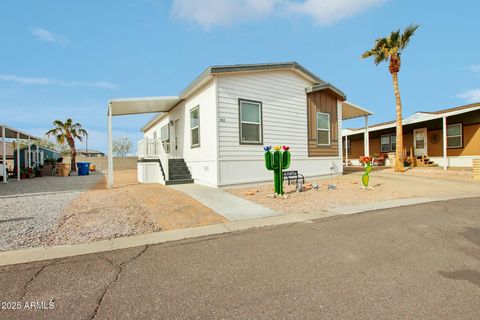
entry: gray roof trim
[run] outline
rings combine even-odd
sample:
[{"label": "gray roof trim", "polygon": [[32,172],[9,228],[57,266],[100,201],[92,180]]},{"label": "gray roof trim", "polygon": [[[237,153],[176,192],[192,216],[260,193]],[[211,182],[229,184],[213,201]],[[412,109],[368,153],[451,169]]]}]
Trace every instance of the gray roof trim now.
[{"label": "gray roof trim", "polygon": [[279,63],[271,63],[249,64],[222,65],[220,66],[211,66],[206,69],[179,94],[180,98],[185,98],[191,90],[192,90],[196,87],[206,79],[212,75],[217,74],[236,72],[263,71],[285,69],[291,69],[296,70],[304,74],[314,82],[318,84],[325,84],[326,82],[321,79],[313,73],[308,70],[298,63],[296,62],[281,62]]},{"label": "gray roof trim", "polygon": [[339,89],[333,85],[329,83],[325,83],[325,84],[316,85],[308,88],[306,90],[307,93],[315,92],[324,90],[329,89],[331,90],[343,99],[344,102],[346,99],[346,95]]}]

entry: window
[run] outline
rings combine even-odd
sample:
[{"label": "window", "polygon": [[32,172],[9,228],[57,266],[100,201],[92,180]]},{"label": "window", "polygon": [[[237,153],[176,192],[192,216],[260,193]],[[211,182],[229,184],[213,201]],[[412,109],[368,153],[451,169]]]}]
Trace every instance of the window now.
[{"label": "window", "polygon": [[165,150],[165,152],[169,153],[170,151],[170,143],[169,130],[169,126],[168,124],[162,127],[161,126],[160,135],[160,139]]},{"label": "window", "polygon": [[153,139],[157,139],[157,131],[154,131],[153,134]]},{"label": "window", "polygon": [[239,100],[239,109],[240,131],[240,144],[262,144],[262,106],[261,102],[258,102],[246,100]]},{"label": "window", "polygon": [[317,112],[317,145],[322,146],[329,146],[330,144],[330,114],[325,113]]},{"label": "window", "polygon": [[395,152],[396,150],[396,134],[388,134],[386,135],[382,135],[381,138],[381,152],[385,153],[386,152]]},{"label": "window", "polygon": [[391,151],[394,152],[396,151],[396,134],[392,134],[391,136],[390,134],[390,141],[391,147]]},{"label": "window", "polygon": [[454,124],[450,125],[447,126],[447,148],[461,148],[462,146],[462,125],[463,124],[459,123],[458,124]]},{"label": "window", "polygon": [[200,127],[199,110],[199,106],[194,107],[196,108],[191,109],[190,114],[190,120],[191,140],[191,147],[199,147],[200,145]]}]

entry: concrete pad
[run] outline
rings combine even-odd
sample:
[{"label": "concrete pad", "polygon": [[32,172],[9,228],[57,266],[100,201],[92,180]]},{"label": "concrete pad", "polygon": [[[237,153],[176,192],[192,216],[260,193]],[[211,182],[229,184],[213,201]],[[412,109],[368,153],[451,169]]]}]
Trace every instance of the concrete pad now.
[{"label": "concrete pad", "polygon": [[183,192],[209,207],[226,218],[231,221],[240,221],[281,215],[281,214],[271,209],[259,205],[250,201],[235,196],[221,189],[204,186],[196,184],[185,184],[183,185],[173,185],[172,188]]}]

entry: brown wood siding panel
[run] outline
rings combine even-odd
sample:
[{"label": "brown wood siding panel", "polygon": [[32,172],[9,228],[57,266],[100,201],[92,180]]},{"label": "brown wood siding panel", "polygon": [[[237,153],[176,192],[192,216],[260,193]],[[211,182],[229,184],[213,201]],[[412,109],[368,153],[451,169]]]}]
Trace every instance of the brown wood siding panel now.
[{"label": "brown wood siding panel", "polygon": [[[338,122],[337,103],[337,99],[334,95],[324,92],[312,92],[307,95],[307,111],[308,119],[307,123],[308,141],[308,155],[311,157],[317,157],[338,156]],[[331,125],[330,132],[331,142],[331,146],[318,146],[317,143],[316,116],[317,111],[318,112],[330,113]]]}]

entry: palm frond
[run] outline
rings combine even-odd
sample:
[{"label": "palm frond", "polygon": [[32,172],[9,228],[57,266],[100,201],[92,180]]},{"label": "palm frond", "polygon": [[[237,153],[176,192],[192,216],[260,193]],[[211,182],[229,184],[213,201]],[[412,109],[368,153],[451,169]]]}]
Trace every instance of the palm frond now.
[{"label": "palm frond", "polygon": [[414,34],[415,34],[416,30],[421,26],[419,25],[412,24],[406,28],[401,36],[400,43],[400,45],[399,45],[401,49],[405,49],[409,42],[411,38]]}]

